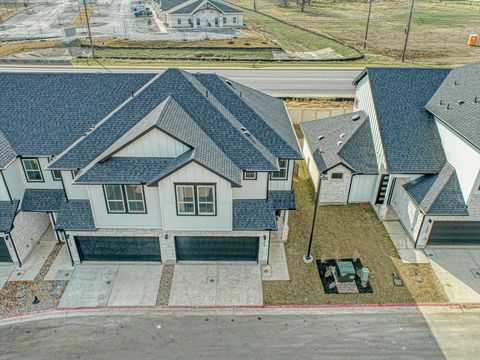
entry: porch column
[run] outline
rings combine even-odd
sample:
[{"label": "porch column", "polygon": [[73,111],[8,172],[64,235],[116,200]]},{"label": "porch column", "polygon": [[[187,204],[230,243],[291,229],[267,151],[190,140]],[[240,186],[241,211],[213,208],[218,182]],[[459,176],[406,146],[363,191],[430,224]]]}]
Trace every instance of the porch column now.
[{"label": "porch column", "polygon": [[289,210],[284,210],[283,228],[282,235],[282,241],[286,241],[288,237],[289,230],[288,221]]}]

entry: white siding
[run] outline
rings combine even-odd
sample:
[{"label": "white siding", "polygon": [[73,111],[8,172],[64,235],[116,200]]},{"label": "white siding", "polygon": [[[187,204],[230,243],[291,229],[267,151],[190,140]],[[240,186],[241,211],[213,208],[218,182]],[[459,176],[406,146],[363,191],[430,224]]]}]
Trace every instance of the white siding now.
[{"label": "white siding", "polygon": [[123,157],[176,157],[183,153],[189,149],[186,145],[174,139],[158,129],[153,129],[141,137],[125,147],[115,154],[114,156]]},{"label": "white siding", "polygon": [[20,159],[19,161],[18,157],[14,162],[9,165],[4,171],[5,179],[11,194],[12,198],[18,200],[22,199],[24,194],[25,188],[23,177],[21,174],[22,170],[19,166]]},{"label": "white siding", "polygon": [[313,158],[310,150],[306,141],[304,141],[303,148],[303,153],[307,166],[307,168],[312,179],[314,186],[315,190],[318,186],[318,179],[319,175],[318,173],[318,169]]},{"label": "white siding", "polygon": [[474,148],[459,137],[438,120],[436,120],[437,125],[447,160],[455,169],[459,180],[463,196],[465,201],[468,202],[470,196],[474,190],[478,193],[478,187],[474,189],[480,170],[480,151]]},{"label": "white siding", "polygon": [[376,192],[376,186],[378,175],[353,175],[350,189],[349,200],[347,200],[351,203],[356,202],[373,202]]},{"label": "white siding", "polygon": [[49,163],[47,158],[38,158],[44,180],[44,182],[27,182],[24,171],[23,166],[20,159],[16,160],[18,163],[19,170],[24,183],[26,189],[62,189],[62,185],[61,181],[54,181],[50,170],[45,170]]},{"label": "white siding", "polygon": [[408,194],[404,189],[402,185],[408,182],[410,178],[396,178],[395,184],[390,204],[398,216],[405,229],[414,242],[416,240],[422,223],[423,215],[420,210],[412,200]]},{"label": "white siding", "polygon": [[232,188],[233,199],[266,199],[267,181],[268,177],[268,173],[262,172],[257,172],[257,180],[246,180],[242,178],[242,182],[241,183],[242,187],[238,188]]},{"label": "white siding", "polygon": [[14,221],[14,227],[11,232],[12,237],[14,242],[21,262],[25,260],[33,249],[50,224],[50,218],[46,213],[34,212],[24,212],[22,211],[17,214]]},{"label": "white siding", "polygon": [[269,190],[291,190],[291,185],[293,174],[294,164],[295,160],[289,160],[288,163],[288,176],[286,180],[274,180],[270,179],[268,185]]},{"label": "white siding", "polygon": [[[204,230],[211,231],[232,230],[232,191],[231,184],[224,179],[213,173],[207,169],[195,163],[191,163],[158,183],[163,219],[164,229],[169,230]],[[174,183],[216,183],[216,192],[217,216],[177,216],[176,211],[175,188]]]},{"label": "white siding", "polygon": [[102,185],[89,185],[88,190],[93,213],[97,227],[102,228],[155,228],[160,229],[162,226],[162,220],[158,192],[156,187],[144,187],[144,191],[147,214],[128,214],[130,213],[112,214],[107,212],[107,207]]},{"label": "white siding", "polygon": [[353,111],[363,110],[369,117],[377,160],[377,162],[379,165],[379,171],[381,168],[381,164],[386,169],[383,147],[378,126],[378,122],[371,90],[370,84],[368,79],[368,75],[365,75],[359,82],[357,86],[356,93],[357,104],[354,107]]},{"label": "white siding", "polygon": [[68,199],[89,199],[87,188],[88,187],[84,185],[80,185],[72,184],[73,179],[71,171],[62,171],[62,176],[64,184]]}]

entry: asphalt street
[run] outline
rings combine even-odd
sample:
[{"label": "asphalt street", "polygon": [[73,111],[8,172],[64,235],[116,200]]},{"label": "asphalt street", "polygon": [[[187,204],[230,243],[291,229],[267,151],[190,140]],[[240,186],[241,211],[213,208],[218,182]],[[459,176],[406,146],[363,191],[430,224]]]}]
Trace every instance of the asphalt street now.
[{"label": "asphalt street", "polygon": [[62,317],[54,319],[24,322],[0,326],[0,358],[4,360],[13,359],[63,359],[274,359],[441,359],[445,358],[474,359],[479,350],[480,313],[438,313],[425,315],[416,310],[398,313],[352,313],[348,314],[236,316],[167,314],[159,312],[147,312],[140,315],[111,315],[76,317]]},{"label": "asphalt street", "polygon": [[[276,70],[258,69],[200,69],[192,69],[187,71],[212,73],[213,72],[248,86],[270,94],[274,96],[289,97],[353,97],[355,92],[352,82],[358,75],[362,69],[314,69],[310,70],[304,69],[300,70],[274,69]],[[117,73],[150,72],[162,72],[157,68],[112,68],[105,69],[99,68],[83,67],[61,66],[15,66],[1,65],[0,72],[80,72],[85,73],[110,71]]]}]

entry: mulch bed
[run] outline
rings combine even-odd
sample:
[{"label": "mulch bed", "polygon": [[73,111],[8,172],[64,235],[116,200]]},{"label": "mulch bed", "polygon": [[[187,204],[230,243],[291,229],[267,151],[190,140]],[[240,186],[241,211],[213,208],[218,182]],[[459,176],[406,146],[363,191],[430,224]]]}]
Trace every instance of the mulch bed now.
[{"label": "mulch bed", "polygon": [[174,265],[164,265],[162,270],[162,274],[160,282],[159,292],[158,293],[156,305],[160,306],[164,306],[168,305],[173,277],[174,269]]},{"label": "mulch bed", "polygon": [[[354,261],[351,259],[342,259],[339,261],[351,261],[353,264],[356,273],[354,282],[350,283],[338,283],[335,278],[334,274],[335,270],[335,266],[337,261],[336,259],[329,259],[324,261],[318,260],[316,261],[318,270],[323,287],[326,294],[355,293],[365,294],[366,293],[374,293],[369,281],[364,287],[360,278],[358,275],[359,270],[363,268],[362,262],[358,259]],[[351,287],[355,288],[356,286],[356,291],[340,290],[343,288],[348,288],[348,284],[351,284]]]}]

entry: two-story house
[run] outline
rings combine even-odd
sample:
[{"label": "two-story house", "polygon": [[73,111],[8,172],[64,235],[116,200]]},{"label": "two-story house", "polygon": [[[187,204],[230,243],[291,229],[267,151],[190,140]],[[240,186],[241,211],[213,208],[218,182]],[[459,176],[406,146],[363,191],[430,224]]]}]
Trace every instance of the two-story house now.
[{"label": "two-story house", "polygon": [[343,204],[359,202],[368,202],[372,204],[382,219],[391,211],[399,220],[415,246],[480,244],[480,64],[473,64],[454,69],[426,69],[404,68],[396,69],[368,68],[355,80],[356,94],[353,113],[301,124],[306,139],[303,149],[315,186],[320,181],[320,204]]},{"label": "two-story house", "polygon": [[191,74],[174,68],[159,74],[140,74],[4,73],[0,75],[5,86],[0,91],[0,163],[1,169],[0,204],[1,232],[0,260],[22,263],[45,230],[51,225],[59,241],[66,241],[73,262],[90,261],[248,261],[267,262],[271,232],[285,239],[288,232],[288,210],[295,208],[295,198],[292,188],[294,161],[302,156],[289,116],[282,101],[214,74]]}]

